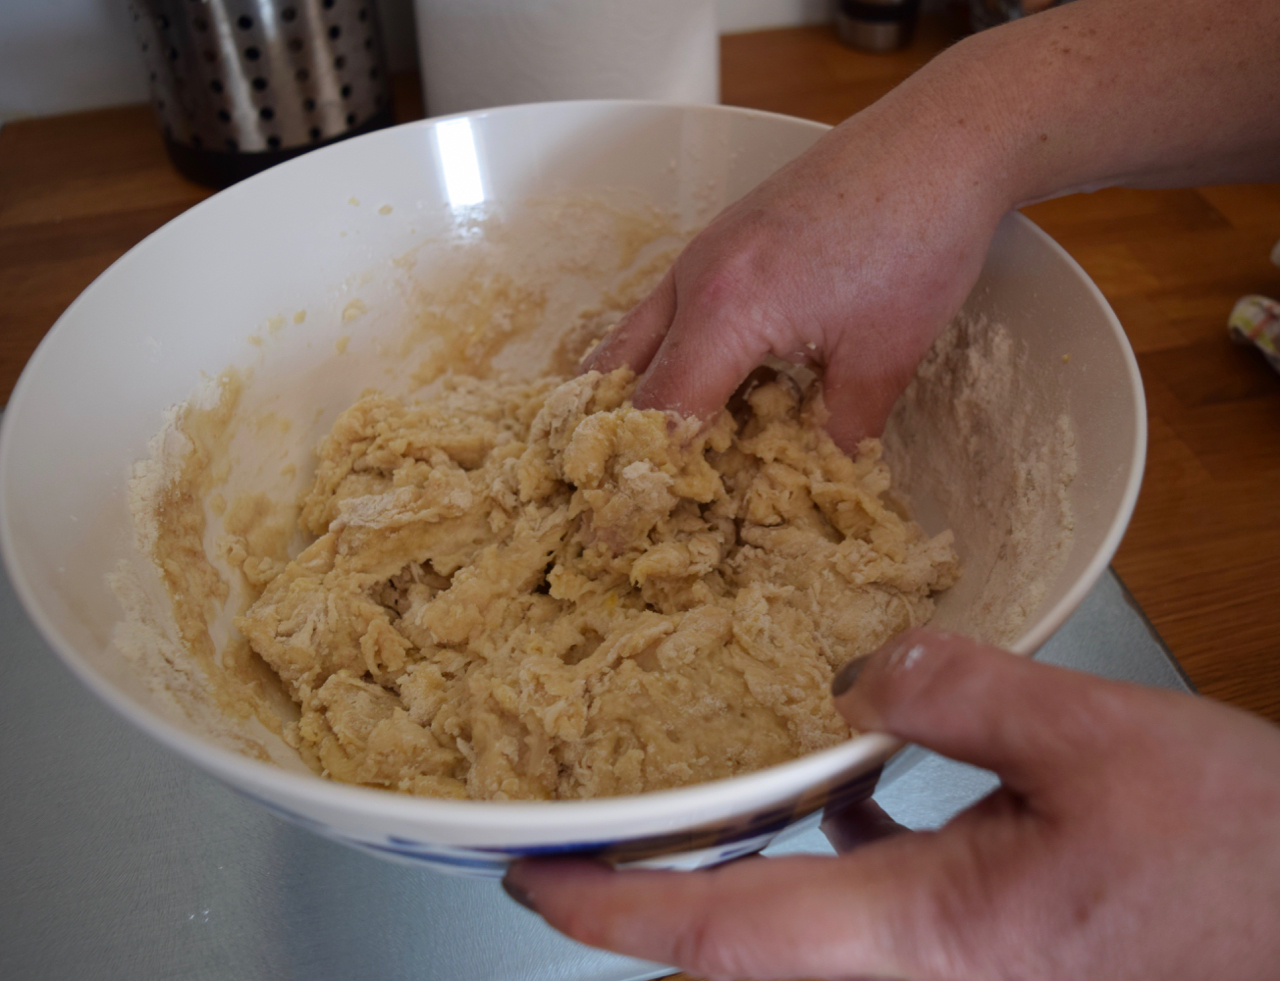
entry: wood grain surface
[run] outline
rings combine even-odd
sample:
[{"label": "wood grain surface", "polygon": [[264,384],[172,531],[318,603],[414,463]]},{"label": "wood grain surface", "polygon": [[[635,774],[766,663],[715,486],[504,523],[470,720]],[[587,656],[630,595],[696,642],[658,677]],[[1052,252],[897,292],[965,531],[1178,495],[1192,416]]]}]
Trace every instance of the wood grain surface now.
[{"label": "wood grain surface", "polygon": [[[1144,487],[1115,567],[1201,693],[1280,720],[1280,439],[1280,379],[1254,350],[1231,343],[1224,326],[1236,298],[1252,291],[1280,298],[1280,272],[1267,258],[1280,233],[1280,185],[1249,185],[1160,192],[1112,190],[1043,203],[1025,210],[1082,264],[1115,308],[1138,355],[1150,412],[1150,449]],[[7,124],[0,134],[0,400],[5,400],[35,345],[77,294],[133,244],[211,193],[180,178],[168,164],[149,108],[138,106]],[[789,29],[725,37],[722,47],[723,101],[836,123],[885,93],[953,39],[948,23],[926,20],[909,50],[889,55],[861,55],[839,45],[828,27]],[[421,114],[415,78],[397,78],[397,114],[402,121]]]}]

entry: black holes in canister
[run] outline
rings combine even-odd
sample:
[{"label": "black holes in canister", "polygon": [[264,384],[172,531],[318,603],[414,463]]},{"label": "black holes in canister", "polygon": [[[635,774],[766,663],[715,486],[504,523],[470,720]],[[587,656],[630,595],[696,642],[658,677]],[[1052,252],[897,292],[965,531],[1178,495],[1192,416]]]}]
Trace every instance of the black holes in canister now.
[{"label": "black holes in canister", "polygon": [[[382,93],[388,76],[376,59],[381,45],[375,32],[378,12],[371,0],[277,0],[273,3],[236,4],[212,17],[210,0],[168,0],[177,11],[167,32],[148,37],[152,96],[165,119],[190,101],[199,110],[189,122],[175,130],[187,145],[215,152],[283,151],[287,145],[315,146],[357,128],[369,114],[382,112],[389,103]],[[189,65],[192,59],[199,65],[186,75],[185,89],[175,80],[174,67]],[[142,0],[131,0],[131,14],[143,7]],[[175,46],[180,37],[189,46],[181,50]]]}]

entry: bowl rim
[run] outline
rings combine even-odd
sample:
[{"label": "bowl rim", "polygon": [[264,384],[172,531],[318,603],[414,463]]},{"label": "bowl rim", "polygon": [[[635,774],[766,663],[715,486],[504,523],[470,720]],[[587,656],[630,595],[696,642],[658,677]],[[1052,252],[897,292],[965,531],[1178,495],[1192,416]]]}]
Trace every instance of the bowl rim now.
[{"label": "bowl rim", "polygon": [[[796,799],[823,783],[875,768],[902,747],[902,741],[882,733],[861,733],[838,745],[754,772],[677,788],[589,800],[483,801],[419,797],[388,790],[340,783],[254,759],[191,734],[115,686],[79,653],[47,610],[17,560],[10,514],[2,499],[12,474],[10,433],[39,379],[40,368],[54,338],[64,331],[101,283],[177,227],[293,172],[292,168],[320,165],[307,153],[210,196],[150,233],[106,268],[61,314],[26,363],[0,420],[0,553],[17,597],[43,639],[74,675],[116,712],[160,742],[238,790],[240,784],[283,791],[289,798],[318,806],[330,813],[369,815],[420,825],[465,825],[479,832],[504,831],[517,838],[545,841],[622,825],[672,830],[751,812],[771,803]],[[1098,551],[1068,592],[1010,647],[1017,653],[1030,654],[1048,639],[1096,583],[1112,558],[1131,516],[1141,482],[1146,450],[1147,418],[1141,379],[1129,341],[1105,297],[1076,261],[1061,246],[1018,211],[1005,218],[1026,226],[1067,263],[1098,303],[1118,340],[1132,387],[1136,434],[1133,456],[1121,504]],[[323,148],[325,154],[348,152],[357,144],[392,138],[408,129],[429,129],[446,120],[535,112],[576,113],[653,110],[774,120],[819,134],[833,128],[827,124],[768,111],[729,106],[644,100],[596,99],[534,103],[490,108],[407,122]]]}]

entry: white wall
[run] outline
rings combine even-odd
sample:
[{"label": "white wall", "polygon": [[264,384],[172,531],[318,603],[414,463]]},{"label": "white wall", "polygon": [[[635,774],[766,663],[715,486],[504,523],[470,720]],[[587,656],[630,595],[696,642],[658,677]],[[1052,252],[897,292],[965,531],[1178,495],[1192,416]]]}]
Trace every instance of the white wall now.
[{"label": "white wall", "polygon": [[[148,93],[126,0],[0,0],[0,120],[54,114],[98,107],[147,101]],[[829,18],[830,0],[717,0],[722,32],[732,32],[822,22]],[[393,71],[411,67],[416,63],[411,0],[377,0]]]},{"label": "white wall", "polygon": [[0,0],[0,119],[57,113],[84,108],[146,100],[147,91],[126,0]]}]

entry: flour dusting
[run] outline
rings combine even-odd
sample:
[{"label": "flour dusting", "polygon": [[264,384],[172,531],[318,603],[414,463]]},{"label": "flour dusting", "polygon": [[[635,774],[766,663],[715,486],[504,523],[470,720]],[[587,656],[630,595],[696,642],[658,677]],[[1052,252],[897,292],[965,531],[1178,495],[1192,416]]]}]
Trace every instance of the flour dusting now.
[{"label": "flour dusting", "polygon": [[[1075,435],[1068,417],[1048,416],[1040,407],[1049,399],[1052,382],[1028,362],[1007,327],[984,318],[960,315],[933,346],[891,416],[885,435],[886,456],[917,517],[929,528],[934,524],[954,529],[967,574],[938,607],[934,625],[976,636],[992,643],[1011,646],[1039,608],[1071,550],[1074,522],[1068,489],[1077,472]],[[929,501],[909,490],[928,487]]]}]

